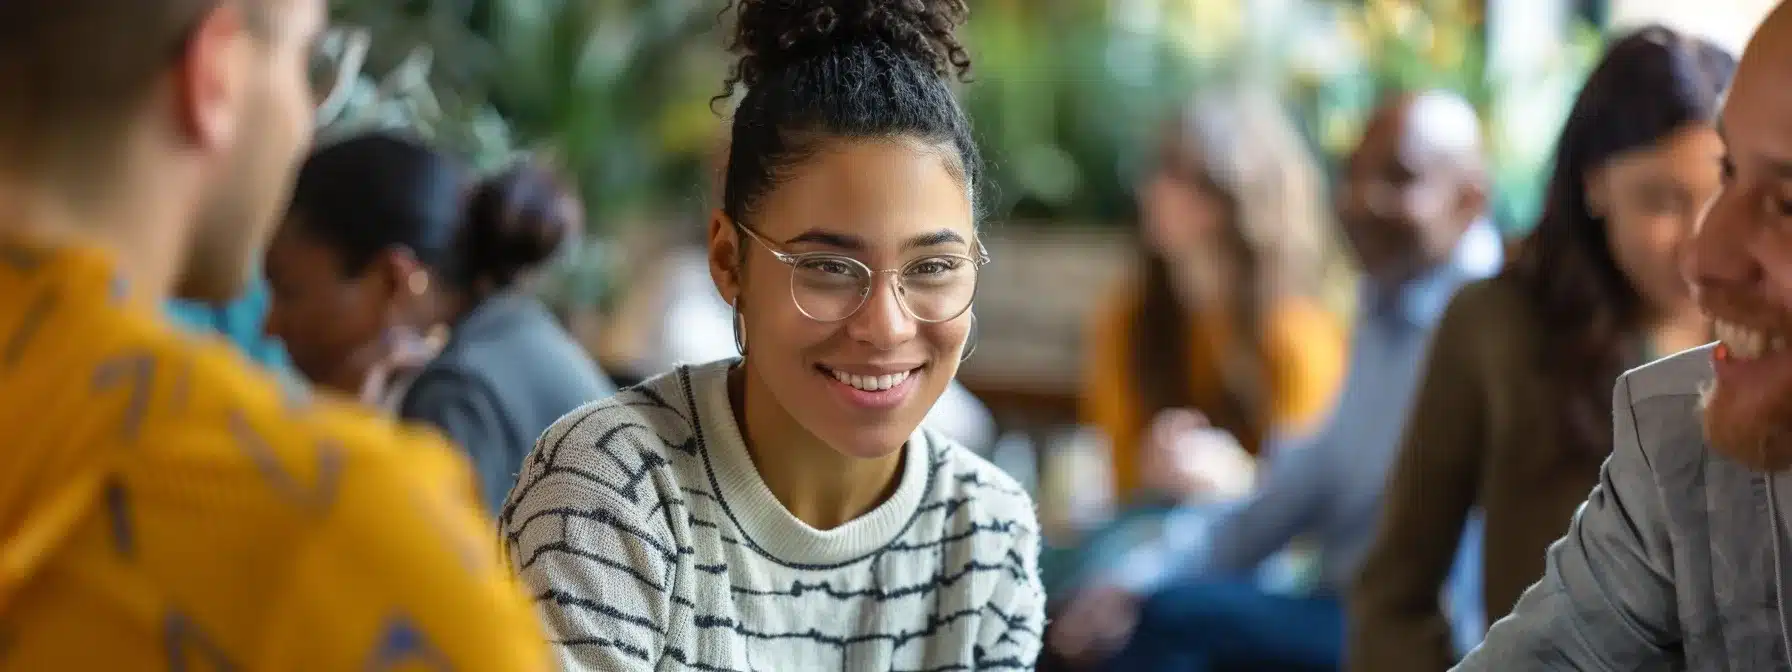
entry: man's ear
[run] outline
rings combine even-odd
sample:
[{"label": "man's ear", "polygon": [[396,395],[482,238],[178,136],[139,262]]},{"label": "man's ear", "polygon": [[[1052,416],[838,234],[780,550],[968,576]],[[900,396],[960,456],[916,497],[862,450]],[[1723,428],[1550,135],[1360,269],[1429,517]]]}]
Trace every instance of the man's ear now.
[{"label": "man's ear", "polygon": [[176,121],[189,142],[211,151],[233,144],[239,131],[239,116],[248,80],[246,56],[249,46],[243,9],[235,3],[223,3],[204,13],[179,53],[176,81]]},{"label": "man's ear", "polygon": [[717,291],[728,304],[738,309],[737,301],[741,290],[741,251],[739,232],[734,221],[720,209],[714,209],[709,220],[707,240],[709,269]]}]

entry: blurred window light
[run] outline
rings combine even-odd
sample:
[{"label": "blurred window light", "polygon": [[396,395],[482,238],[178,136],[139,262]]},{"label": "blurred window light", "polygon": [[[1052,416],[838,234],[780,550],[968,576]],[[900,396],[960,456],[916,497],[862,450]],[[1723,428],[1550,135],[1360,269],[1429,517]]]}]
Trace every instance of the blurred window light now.
[{"label": "blurred window light", "polygon": [[1779,0],[1610,0],[1609,11],[1610,25],[1616,32],[1647,23],[1660,23],[1676,29],[1706,37],[1739,54],[1754,29],[1777,4]]}]

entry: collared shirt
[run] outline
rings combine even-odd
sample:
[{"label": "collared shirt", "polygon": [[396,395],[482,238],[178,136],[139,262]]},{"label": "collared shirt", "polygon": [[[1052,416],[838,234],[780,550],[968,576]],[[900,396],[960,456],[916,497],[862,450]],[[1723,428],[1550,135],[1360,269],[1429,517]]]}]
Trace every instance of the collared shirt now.
[{"label": "collared shirt", "polygon": [[[1142,593],[1174,577],[1241,575],[1251,572],[1298,537],[1310,539],[1318,546],[1320,568],[1315,593],[1338,595],[1347,589],[1374,536],[1387,475],[1396,454],[1434,330],[1452,296],[1463,284],[1495,274],[1503,258],[1503,243],[1490,222],[1480,222],[1463,235],[1451,260],[1388,292],[1366,281],[1361,288],[1346,380],[1328,421],[1312,436],[1285,442],[1269,451],[1258,491],[1219,512],[1193,510],[1169,524],[1160,543],[1127,559],[1114,580]],[[1471,524],[1467,548],[1475,546]]]}]

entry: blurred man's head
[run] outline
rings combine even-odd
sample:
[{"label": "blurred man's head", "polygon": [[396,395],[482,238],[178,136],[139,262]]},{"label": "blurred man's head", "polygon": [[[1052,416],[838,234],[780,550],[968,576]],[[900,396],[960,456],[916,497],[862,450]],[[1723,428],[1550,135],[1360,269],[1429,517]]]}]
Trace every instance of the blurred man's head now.
[{"label": "blurred man's head", "polygon": [[1481,150],[1480,125],[1473,107],[1454,93],[1432,92],[1392,96],[1373,112],[1358,147],[1351,153],[1339,195],[1339,213],[1344,232],[1365,273],[1382,286],[1398,285],[1449,259],[1460,236],[1484,213],[1487,200]]},{"label": "blurred man's head", "polygon": [[1693,240],[1689,272],[1701,308],[1714,319],[1720,343],[1713,355],[1716,379],[1705,399],[1705,433],[1711,447],[1755,469],[1778,470],[1792,466],[1792,352],[1785,348],[1792,331],[1792,84],[1792,6],[1780,5],[1755,33],[1742,57],[1718,123],[1725,145],[1722,189],[1710,205]]},{"label": "blurred man's head", "polygon": [[311,45],[324,23],[324,0],[0,0],[0,92],[0,208],[7,210],[0,225],[45,237],[78,239],[114,248],[145,291],[210,300],[226,299],[238,292],[286,200],[292,173],[311,139],[313,101],[308,78]]}]

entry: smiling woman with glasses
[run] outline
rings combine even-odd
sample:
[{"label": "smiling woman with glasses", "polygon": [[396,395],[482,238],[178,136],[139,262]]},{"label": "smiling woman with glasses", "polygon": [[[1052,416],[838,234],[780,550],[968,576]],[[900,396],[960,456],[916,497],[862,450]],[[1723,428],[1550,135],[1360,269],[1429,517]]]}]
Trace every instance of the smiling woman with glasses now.
[{"label": "smiling woman with glasses", "polygon": [[568,415],[542,436],[501,515],[508,555],[546,616],[563,665],[570,670],[643,671],[666,667],[727,670],[1031,669],[1039,650],[1045,603],[1037,572],[1038,530],[1030,498],[1011,478],[956,443],[920,425],[973,346],[978,271],[989,259],[978,238],[976,197],[983,175],[968,121],[947,81],[969,69],[968,57],[951,32],[967,14],[964,0],[742,0],[732,47],[741,55],[727,88],[745,87],[734,116],[721,203],[708,224],[708,266],[716,287],[732,308],[739,358],[683,367]]}]

